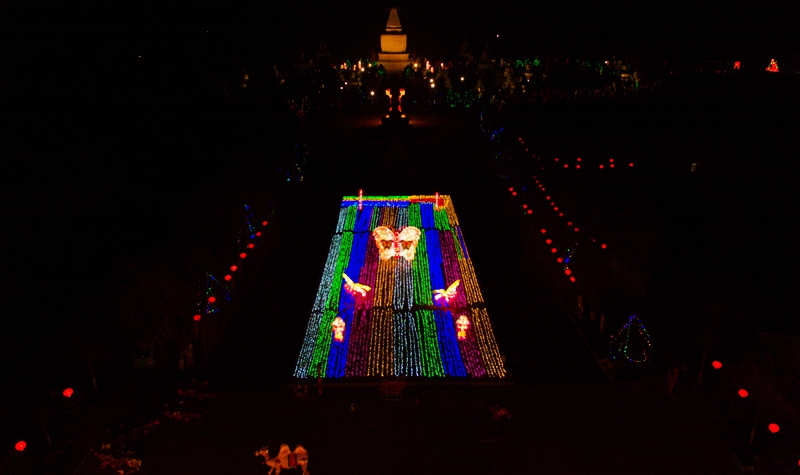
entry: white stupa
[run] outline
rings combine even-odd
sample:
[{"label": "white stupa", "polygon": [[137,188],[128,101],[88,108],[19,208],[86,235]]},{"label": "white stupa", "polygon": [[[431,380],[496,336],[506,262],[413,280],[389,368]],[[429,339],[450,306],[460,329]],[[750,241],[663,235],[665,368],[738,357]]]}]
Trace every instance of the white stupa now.
[{"label": "white stupa", "polygon": [[391,8],[386,26],[386,33],[381,35],[381,53],[379,53],[379,62],[389,74],[400,74],[410,62],[409,55],[406,51],[407,36],[402,33],[402,29],[397,12],[398,8]]}]

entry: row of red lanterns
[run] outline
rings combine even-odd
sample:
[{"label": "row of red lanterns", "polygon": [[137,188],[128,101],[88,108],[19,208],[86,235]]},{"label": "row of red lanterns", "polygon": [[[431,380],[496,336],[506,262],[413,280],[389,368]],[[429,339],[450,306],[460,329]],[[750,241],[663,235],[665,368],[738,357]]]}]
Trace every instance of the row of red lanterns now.
[{"label": "row of red lanterns", "polygon": [[[768,430],[772,433],[776,433],[780,431],[780,426],[776,423],[770,423],[768,426]],[[749,396],[749,392],[746,389],[742,388],[737,391],[737,393],[741,398],[745,398]],[[723,364],[719,361],[715,359],[712,363],[712,367],[716,370],[722,369]],[[797,462],[800,464],[800,461]]]},{"label": "row of red lanterns", "polygon": [[[197,322],[201,320],[202,316],[199,312],[193,316],[193,320]],[[230,268],[230,272],[234,273],[240,268],[236,265],[232,265]],[[224,281],[232,281],[232,275],[227,273],[224,277]],[[208,302],[213,304],[216,300],[216,297],[212,295],[208,297]],[[244,259],[248,256],[246,252],[242,252],[238,255],[240,259]],[[248,243],[247,248],[252,250],[255,246],[255,243]],[[261,223],[263,227],[268,225],[268,221],[265,220]],[[259,231],[255,233],[255,237],[259,237],[263,234]]]},{"label": "row of red lanterns", "polygon": [[[20,452],[24,451],[27,447],[27,443],[25,440],[21,440],[15,443],[14,447],[16,451]],[[66,398],[70,398],[74,395],[74,390],[68,387],[62,391],[62,395]]]}]

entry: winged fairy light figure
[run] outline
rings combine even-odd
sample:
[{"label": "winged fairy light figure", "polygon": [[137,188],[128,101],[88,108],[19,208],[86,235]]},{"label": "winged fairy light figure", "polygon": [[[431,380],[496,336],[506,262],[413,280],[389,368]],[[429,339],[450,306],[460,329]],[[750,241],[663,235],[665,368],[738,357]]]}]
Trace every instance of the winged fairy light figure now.
[{"label": "winged fairy light figure", "polygon": [[450,299],[454,298],[457,293],[457,288],[460,283],[460,279],[456,279],[447,289],[437,289],[433,291],[435,295],[433,299],[437,301],[443,298],[449,303]]},{"label": "winged fairy light figure", "polygon": [[411,226],[406,227],[399,231],[396,231],[389,227],[385,226],[381,226],[374,229],[372,234],[379,252],[379,256],[381,260],[388,260],[393,257],[397,258],[402,257],[408,261],[413,261],[415,256],[416,247],[422,233],[418,228]]},{"label": "winged fairy light figure", "polygon": [[345,280],[345,289],[350,293],[354,295],[358,293],[363,297],[365,297],[367,292],[371,290],[371,287],[363,284],[356,283],[345,273],[341,274]]}]

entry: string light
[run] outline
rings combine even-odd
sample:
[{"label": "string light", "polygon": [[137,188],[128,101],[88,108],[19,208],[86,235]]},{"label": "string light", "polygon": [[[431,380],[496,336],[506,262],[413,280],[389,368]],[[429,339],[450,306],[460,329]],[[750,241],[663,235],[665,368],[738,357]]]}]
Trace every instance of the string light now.
[{"label": "string light", "polygon": [[768,428],[772,433],[776,433],[780,431],[780,428],[778,424],[774,423],[770,423],[768,427]]},{"label": "string light", "polygon": [[70,398],[74,393],[73,389],[71,388],[66,388],[62,393],[63,396],[67,398]]},{"label": "string light", "polygon": [[643,363],[648,361],[651,356],[651,338],[640,320],[636,315],[632,315],[622,329],[613,336],[611,338],[609,354],[612,359],[622,357],[633,363]]},{"label": "string light", "polygon": [[748,397],[749,394],[747,390],[743,389],[739,389],[738,391],[738,395],[742,398],[744,398]]},{"label": "string light", "polygon": [[15,444],[15,450],[19,451],[20,452],[24,451],[27,446],[27,443],[23,440],[24,441],[20,441]]},{"label": "string light", "polygon": [[712,362],[712,367],[717,370],[722,368],[722,363],[719,361],[716,360]]},{"label": "string light", "polygon": [[[296,377],[346,377],[399,375],[437,377],[444,376],[503,377],[505,372],[473,268],[450,196],[361,196],[363,212],[357,214],[358,202],[350,197],[343,197],[339,218],[294,373]],[[381,225],[400,230],[413,226],[421,231],[413,260],[399,259],[381,260],[371,236],[372,230]],[[433,289],[444,289],[458,279],[462,286],[444,306],[434,307]],[[352,296],[342,285],[342,273],[373,289],[365,295]],[[471,323],[461,336],[452,309],[457,309]],[[333,325],[337,318],[342,320],[341,341]]]}]

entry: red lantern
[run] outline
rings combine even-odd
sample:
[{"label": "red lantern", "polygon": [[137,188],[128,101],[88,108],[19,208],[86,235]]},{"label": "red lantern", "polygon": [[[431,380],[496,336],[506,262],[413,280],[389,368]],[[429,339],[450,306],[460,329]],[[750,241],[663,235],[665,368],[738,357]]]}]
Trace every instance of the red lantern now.
[{"label": "red lantern", "polygon": [[745,398],[749,395],[748,391],[744,389],[740,389],[739,391],[738,389],[738,395],[743,398]]},{"label": "red lantern", "polygon": [[776,433],[779,432],[780,428],[778,424],[774,423],[770,423],[768,427],[769,429],[772,433]]},{"label": "red lantern", "polygon": [[209,296],[211,297],[208,297],[208,302],[210,303],[214,303],[216,300],[217,299],[213,296]]},{"label": "red lantern", "polygon": [[232,278],[232,276],[230,275],[225,275],[224,278],[226,281],[230,281]]},{"label": "red lantern", "polygon": [[556,253],[557,251],[557,249],[556,248],[552,248],[551,251],[551,253]]},{"label": "red lantern", "polygon": [[196,321],[200,321],[201,317],[201,315],[199,314],[197,314],[193,316],[193,320]]},{"label": "red lantern", "polygon": [[15,444],[15,449],[20,452],[24,451],[27,445],[25,441],[20,441]]},{"label": "red lantern", "polygon": [[232,272],[236,272],[238,268],[238,266],[234,265],[233,264],[230,268]]},{"label": "red lantern", "polygon": [[238,256],[243,259],[246,258],[247,254],[243,252]]},{"label": "red lantern", "polygon": [[247,247],[250,249],[253,249],[254,247],[254,243],[249,243]]},{"label": "red lantern", "polygon": [[69,398],[74,394],[72,393],[74,393],[72,388],[66,388],[62,393],[64,397]]},{"label": "red lantern", "polygon": [[267,222],[266,220],[262,222],[262,226],[267,226],[268,224],[268,220]]},{"label": "red lantern", "polygon": [[719,361],[716,360],[712,362],[712,367],[715,369],[721,369],[722,365],[723,364]]}]

